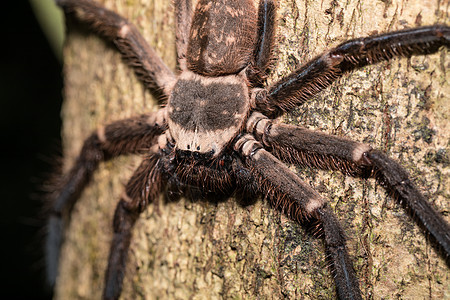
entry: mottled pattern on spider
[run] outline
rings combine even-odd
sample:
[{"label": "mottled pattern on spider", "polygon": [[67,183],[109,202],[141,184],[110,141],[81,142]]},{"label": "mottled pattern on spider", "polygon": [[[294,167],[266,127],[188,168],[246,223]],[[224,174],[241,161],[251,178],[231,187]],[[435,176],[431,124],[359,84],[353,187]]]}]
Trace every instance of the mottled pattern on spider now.
[{"label": "mottled pattern on spider", "polygon": [[114,234],[105,278],[104,299],[116,299],[120,295],[132,229],[140,213],[164,190],[172,197],[182,196],[192,186],[205,195],[218,193],[232,195],[236,190],[256,198],[258,194],[267,195],[274,207],[296,221],[315,220],[319,223],[334,276],[338,297],[342,299],[361,299],[360,290],[346,247],[344,231],[325,200],[286,166],[284,162],[331,170],[339,170],[349,175],[365,178],[374,177],[404,202],[448,256],[450,252],[450,227],[424,198],[408,177],[407,173],[399,164],[368,145],[290,125],[274,123],[273,119],[298,106],[324,89],[344,74],[358,68],[398,56],[422,55],[436,52],[441,46],[450,47],[450,28],[443,25],[423,27],[351,40],[319,56],[269,87],[265,87],[265,80],[273,62],[275,34],[276,5],[273,0],[261,0],[257,8],[251,0],[199,0],[194,12],[190,0],[174,1],[176,16],[176,44],[180,73],[176,76],[165,65],[132,24],[118,15],[89,0],[57,0],[66,14],[85,24],[94,32],[115,44],[125,60],[133,67],[146,87],[158,90],[166,100],[165,106],[155,113],[145,114],[101,127],[87,139],[75,164],[67,175],[60,189],[53,194],[54,202],[49,222],[47,245],[48,277],[52,285],[57,277],[57,262],[63,234],[62,215],[70,211],[100,162],[125,154],[144,154],[144,159],[129,181],[117,206],[114,218]]}]

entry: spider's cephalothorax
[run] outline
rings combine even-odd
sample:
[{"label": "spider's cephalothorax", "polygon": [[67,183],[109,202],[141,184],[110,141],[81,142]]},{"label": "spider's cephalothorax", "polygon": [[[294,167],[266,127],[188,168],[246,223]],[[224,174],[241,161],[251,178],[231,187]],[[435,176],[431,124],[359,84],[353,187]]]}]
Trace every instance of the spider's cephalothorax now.
[{"label": "spider's cephalothorax", "polygon": [[235,136],[243,129],[246,118],[249,111],[248,90],[244,75],[230,75],[218,77],[203,77],[187,70],[181,74],[173,89],[168,101],[167,110],[167,118],[170,134],[174,141],[176,149],[201,153],[209,153],[214,156],[219,155]]},{"label": "spider's cephalothorax", "polygon": [[257,8],[251,0],[199,0],[194,12],[190,0],[175,1],[177,50],[180,73],[175,76],[145,41],[134,26],[125,19],[89,0],[56,0],[68,15],[87,25],[93,31],[114,43],[148,88],[157,90],[167,102],[159,111],[115,122],[100,128],[86,140],[77,161],[62,183],[62,187],[53,193],[54,203],[50,218],[47,245],[48,276],[51,283],[55,282],[57,274],[57,262],[63,235],[61,216],[70,211],[100,162],[124,154],[145,154],[145,158],[130,179],[117,206],[113,221],[114,234],[105,278],[104,299],[117,299],[121,293],[124,270],[133,227],[140,213],[164,190],[179,197],[191,187],[207,195],[223,194],[231,195],[236,189],[252,196],[259,194],[267,195],[273,205],[295,221],[316,220],[321,230],[333,273],[338,297],[342,299],[361,299],[361,291],[346,248],[344,231],[323,198],[286,166],[283,162],[330,170],[339,170],[348,175],[366,178],[371,176],[377,179],[409,208],[445,253],[450,255],[450,227],[432,207],[409,179],[407,173],[398,163],[368,145],[290,125],[275,123],[273,119],[303,103],[324,89],[346,72],[398,56],[422,55],[436,52],[442,47],[450,47],[450,27],[443,25],[423,27],[352,40],[346,42],[317,57],[281,80],[265,88],[265,79],[273,61],[272,54],[274,46],[276,7],[274,0],[260,0]]}]

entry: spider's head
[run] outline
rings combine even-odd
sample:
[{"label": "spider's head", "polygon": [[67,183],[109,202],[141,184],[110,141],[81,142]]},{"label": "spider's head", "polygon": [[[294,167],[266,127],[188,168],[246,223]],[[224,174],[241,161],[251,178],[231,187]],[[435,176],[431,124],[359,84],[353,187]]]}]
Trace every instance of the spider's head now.
[{"label": "spider's head", "polygon": [[197,151],[191,151],[181,150],[177,149],[175,153],[177,158],[186,162],[191,162],[191,163],[195,162],[199,162],[200,164],[205,162],[209,162],[214,159],[214,156],[215,152],[213,151],[206,153],[201,153]]},{"label": "spider's head", "polygon": [[184,72],[177,81],[169,98],[167,107],[169,131],[174,141],[176,149],[201,154],[212,154],[217,157],[226,146],[242,129],[249,110],[248,88],[242,74],[217,77],[204,77],[191,72]]}]

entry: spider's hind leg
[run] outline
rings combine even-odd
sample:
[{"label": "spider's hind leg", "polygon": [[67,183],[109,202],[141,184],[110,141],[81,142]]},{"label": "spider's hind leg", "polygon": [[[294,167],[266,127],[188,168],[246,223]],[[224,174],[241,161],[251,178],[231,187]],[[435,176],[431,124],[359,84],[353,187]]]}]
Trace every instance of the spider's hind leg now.
[{"label": "spider's hind leg", "polygon": [[257,99],[257,110],[271,118],[275,118],[290,110],[302,104],[316,95],[346,73],[362,67],[391,59],[395,57],[409,57],[413,55],[423,55],[435,53],[442,47],[450,48],[450,27],[443,25],[434,25],[387,33],[375,36],[354,39],[345,42],[315,58],[272,85],[266,98]]},{"label": "spider's hind leg", "polygon": [[250,67],[247,72],[250,81],[256,86],[262,86],[263,83],[267,76],[267,73],[270,69],[273,62],[273,55],[275,40],[276,14],[276,3],[272,0],[261,0],[259,4],[258,13],[258,37]]},{"label": "spider's hind leg", "polygon": [[192,0],[178,0],[174,2],[176,22],[176,42],[177,56],[179,67],[182,71],[187,70],[186,56],[187,50],[187,46],[188,42],[192,16],[193,12],[192,7]]},{"label": "spider's hind leg", "polygon": [[145,87],[162,93],[162,96],[168,96],[172,85],[175,81],[175,76],[147,42],[135,26],[126,19],[112,11],[107,9],[94,1],[84,0],[56,0],[57,4],[64,9],[66,16],[73,17],[78,21],[88,26],[90,30],[106,40],[113,42],[122,55],[122,58],[127,62],[129,66],[133,67],[140,80],[144,83]]}]

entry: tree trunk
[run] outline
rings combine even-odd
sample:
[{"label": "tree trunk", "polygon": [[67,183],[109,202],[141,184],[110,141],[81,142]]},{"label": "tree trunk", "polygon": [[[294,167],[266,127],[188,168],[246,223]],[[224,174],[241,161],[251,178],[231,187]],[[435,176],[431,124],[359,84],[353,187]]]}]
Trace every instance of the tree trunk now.
[{"label": "tree trunk", "polygon": [[[220,203],[183,200],[173,203],[163,203],[162,198],[143,213],[135,228],[122,295],[123,299],[251,298],[272,299],[329,299],[335,296],[334,282],[327,266],[322,242],[276,211],[264,200],[243,207],[231,199]],[[449,50],[441,50],[438,54],[408,59],[399,59],[365,68],[341,79],[323,93],[295,111],[283,117],[282,121],[361,141],[383,150],[403,164],[434,207],[450,221],[450,122],[450,85]],[[374,181],[346,177],[338,172],[326,172],[292,166],[297,172],[326,198],[340,219],[349,237],[348,245],[360,282],[364,298],[437,299],[449,298],[450,284],[448,267],[424,233],[389,194]],[[449,5],[440,0],[382,1],[331,0],[317,1],[283,0],[278,2],[278,63],[268,83],[275,81],[322,52],[348,39],[394,30],[438,23],[449,23]],[[64,127],[63,132],[65,164],[69,169],[79,151],[85,138],[99,125],[158,108],[157,103],[136,79],[132,70],[123,63],[113,46],[81,31],[70,30],[65,49],[65,102],[63,111]],[[74,209],[62,251],[60,273],[56,290],[56,299],[100,299],[112,231],[112,215],[124,185],[139,161],[138,157],[124,157],[102,164]],[[145,0],[96,0],[133,21],[171,69],[175,69],[174,17],[171,1]]]}]

